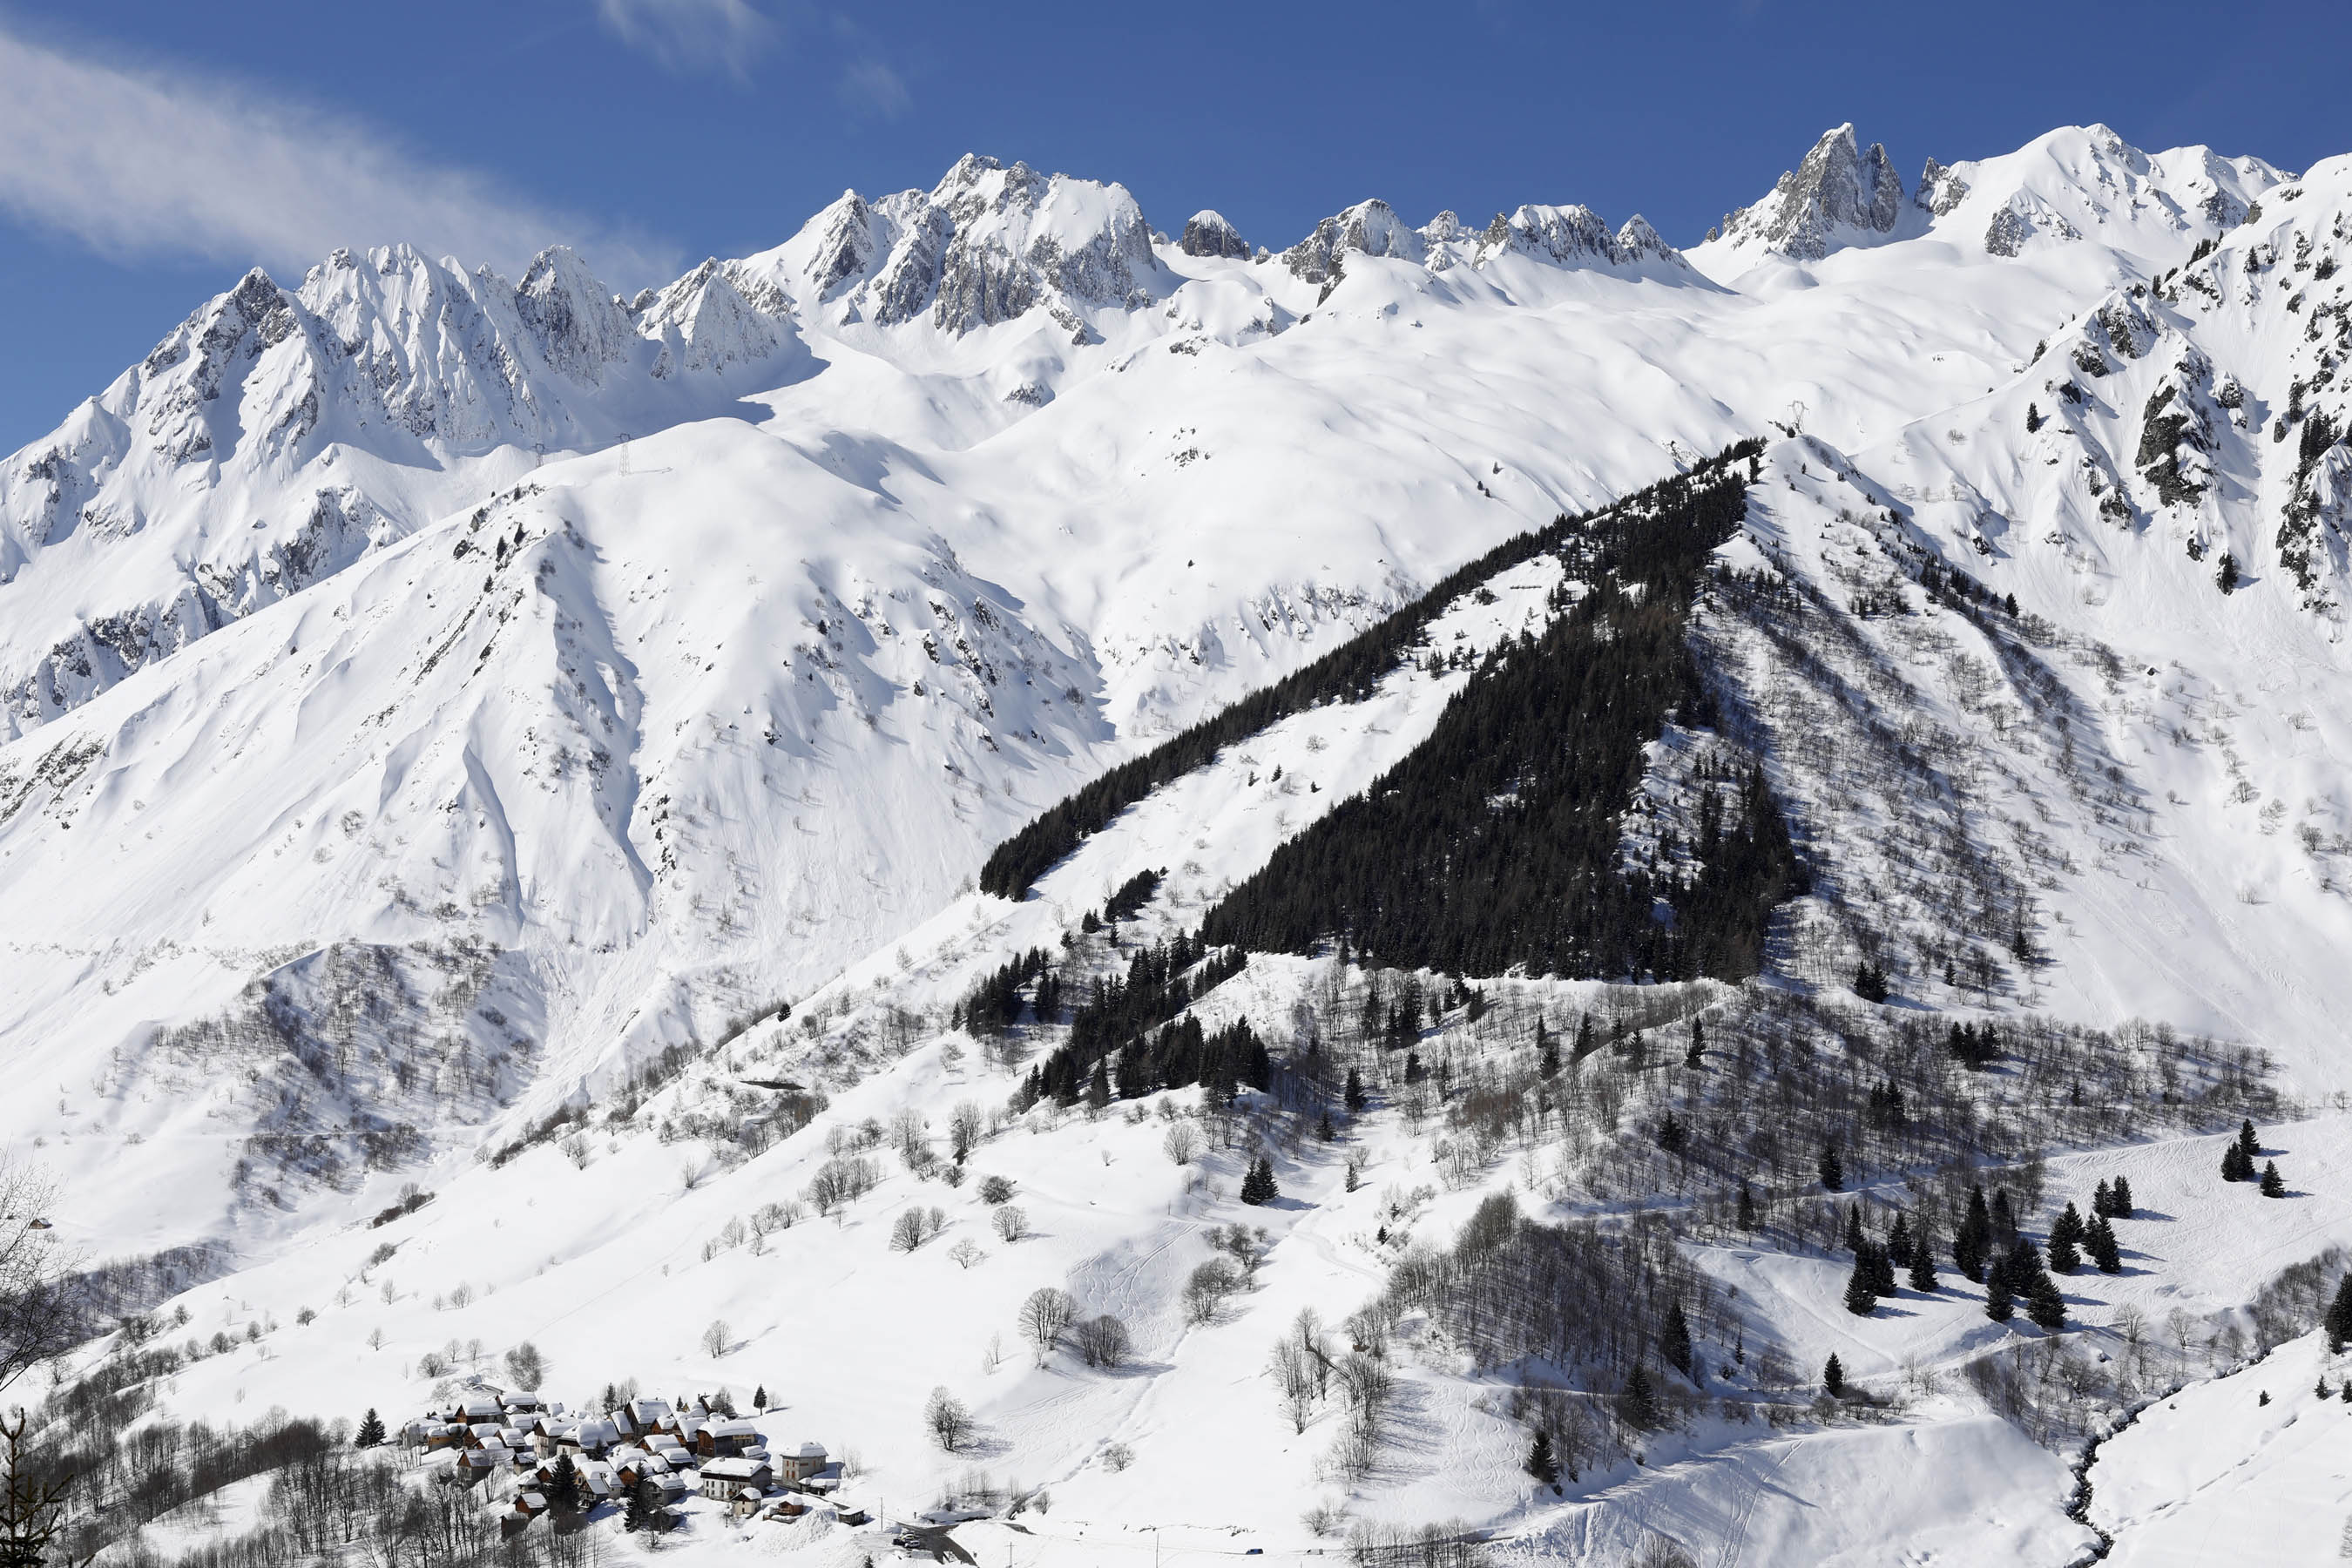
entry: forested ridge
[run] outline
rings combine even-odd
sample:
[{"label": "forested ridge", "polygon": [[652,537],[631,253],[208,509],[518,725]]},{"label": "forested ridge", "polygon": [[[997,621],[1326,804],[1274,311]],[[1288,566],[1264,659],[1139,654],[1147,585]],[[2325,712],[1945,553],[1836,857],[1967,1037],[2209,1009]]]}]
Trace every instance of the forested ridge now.
[{"label": "forested ridge", "polygon": [[1686,637],[1687,615],[1711,551],[1732,535],[1744,513],[1746,468],[1720,461],[1552,531],[1549,545],[1591,589],[1540,632],[1498,647],[1448,706],[1428,740],[1371,786],[1288,842],[1205,916],[1203,940],[1264,951],[1306,952],[1338,938],[1386,964],[1491,975],[1510,971],[1605,978],[1742,978],[1758,971],[1768,917],[1801,876],[1783,821],[1758,769],[1708,783],[1690,865],[1628,866],[1619,824],[1643,777],[1646,751],[1671,717],[1687,728],[1712,728],[1715,708]]},{"label": "forested ridge", "polygon": [[1459,596],[1501,571],[1558,550],[1561,542],[1606,514],[1642,507],[1675,489],[1726,475],[1761,454],[1761,441],[1738,443],[1683,474],[1659,482],[1601,511],[1556,518],[1549,525],[1517,535],[1451,574],[1422,596],[1327,655],[1083,786],[995,847],[982,867],[981,890],[1006,898],[1022,898],[1040,876],[1153,789],[1208,764],[1223,746],[1245,739],[1289,715],[1329,701],[1361,700],[1401,662],[1429,624]]}]

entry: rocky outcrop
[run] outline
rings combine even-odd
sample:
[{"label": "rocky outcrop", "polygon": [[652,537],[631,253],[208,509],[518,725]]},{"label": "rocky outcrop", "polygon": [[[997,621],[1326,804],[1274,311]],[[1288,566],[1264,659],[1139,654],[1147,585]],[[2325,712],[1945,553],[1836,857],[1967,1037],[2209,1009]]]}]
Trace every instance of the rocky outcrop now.
[{"label": "rocky outcrop", "polygon": [[1880,143],[1860,150],[1851,123],[1824,133],[1796,170],[1784,173],[1771,195],[1750,206],[1726,216],[1718,237],[1736,245],[1756,247],[1799,261],[1816,261],[1846,245],[1891,234],[1900,217],[1905,200],[1902,184]]},{"label": "rocky outcrop", "polygon": [[1282,254],[1281,260],[1295,276],[1309,283],[1328,283],[1344,270],[1344,257],[1350,254],[1392,258],[1420,264],[1427,255],[1423,235],[1404,223],[1386,203],[1372,198],[1320,221],[1311,234]]},{"label": "rocky outcrop", "polygon": [[1213,210],[1202,209],[1187,221],[1178,247],[1186,256],[1247,259],[1251,251],[1244,238],[1228,220]]}]

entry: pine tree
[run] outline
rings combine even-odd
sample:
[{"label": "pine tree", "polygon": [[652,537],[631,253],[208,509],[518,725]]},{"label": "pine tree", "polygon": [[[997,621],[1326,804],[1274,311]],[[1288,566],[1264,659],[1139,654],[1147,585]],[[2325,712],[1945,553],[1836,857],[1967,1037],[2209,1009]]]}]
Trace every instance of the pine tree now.
[{"label": "pine tree", "polygon": [[1243,1182],[1240,1195],[1242,1203],[1253,1205],[1262,1205],[1275,1200],[1279,1194],[1270,1159],[1262,1155],[1253,1163]]},{"label": "pine tree", "polygon": [[1654,1387],[1644,1367],[1637,1361],[1629,1372],[1618,1402],[1619,1417],[1629,1426],[1643,1431],[1654,1430],[1659,1424],[1659,1409]]},{"label": "pine tree", "polygon": [[557,1516],[568,1516],[581,1511],[583,1499],[581,1483],[571,1454],[567,1452],[560,1455],[550,1479],[543,1490],[550,1510]]},{"label": "pine tree", "polygon": [[2352,1343],[2352,1273],[2348,1273],[2340,1283],[2324,1317],[2323,1322],[2331,1353],[2341,1353],[2347,1343]]},{"label": "pine tree", "polygon": [[1953,1252],[1956,1268],[1971,1282],[1982,1282],[1990,1250],[1991,1226],[1983,1189],[1979,1184],[1972,1188],[1965,1217],[1955,1236]]},{"label": "pine tree", "polygon": [[354,1437],[354,1447],[368,1448],[383,1445],[386,1438],[385,1427],[375,1408],[370,1407],[366,1412]]},{"label": "pine tree", "polygon": [[2287,1194],[2284,1184],[2274,1162],[2265,1162],[2260,1184],[2261,1195],[2270,1198],[2283,1198]]},{"label": "pine tree", "polygon": [[1867,1258],[1858,1255],[1843,1294],[1843,1304],[1848,1311],[1858,1316],[1868,1316],[1873,1312],[1878,1300],[1874,1285],[1874,1272]]},{"label": "pine tree", "polygon": [[1885,1247],[1874,1242],[1866,1245],[1861,1258],[1869,1267],[1872,1289],[1879,1297],[1891,1297],[1896,1294],[1897,1288],[1895,1271],[1889,1254]]},{"label": "pine tree", "polygon": [[1920,1232],[1912,1247],[1909,1267],[1908,1283],[1913,1289],[1925,1293],[1934,1293],[1937,1289],[1937,1279],[1933,1257],[1932,1239],[1923,1220]]},{"label": "pine tree", "polygon": [[1669,1302],[1659,1338],[1660,1355],[1664,1362],[1695,1384],[1698,1381],[1695,1369],[1692,1344],[1685,1316],[1678,1297]]},{"label": "pine tree", "polygon": [[1907,1215],[1899,1211],[1889,1232],[1885,1250],[1890,1262],[1898,1266],[1908,1267],[1914,1251],[1914,1240]]},{"label": "pine tree", "polygon": [[2092,1201],[2094,1215],[2102,1217],[2109,1215],[2112,1211],[2112,1198],[2110,1184],[2103,1178],[2096,1185]]},{"label": "pine tree", "polygon": [[1537,1427],[1524,1466],[1526,1472],[1543,1485],[1556,1486],[1560,1468],[1554,1456],[1549,1433],[1542,1427]]},{"label": "pine tree", "polygon": [[1758,1217],[1751,1189],[1748,1182],[1743,1179],[1739,1186],[1737,1216],[1738,1228],[1745,1232],[1754,1232],[1758,1227]]},{"label": "pine tree", "polygon": [[1555,1077],[1559,1069],[1560,1062],[1557,1042],[1548,1032],[1540,1016],[1536,1025],[1536,1044],[1538,1059],[1538,1073],[1545,1080]]},{"label": "pine tree", "polygon": [[1838,1357],[1833,1352],[1828,1358],[1823,1369],[1822,1384],[1825,1393],[1833,1398],[1842,1396],[1845,1387],[1843,1369]]},{"label": "pine tree", "polygon": [[2135,1212],[2135,1205],[2127,1179],[2121,1174],[2115,1178],[2111,1193],[2111,1217],[2131,1218]]},{"label": "pine tree", "polygon": [[2027,1298],[2027,1312],[2031,1321],[2046,1331],[2053,1332],[2063,1327],[2065,1313],[2063,1297],[2056,1284],[2047,1275],[2038,1276]]},{"label": "pine tree", "polygon": [[2002,1272],[1996,1270],[1987,1283],[1986,1315],[1994,1322],[2007,1322],[2014,1312],[2013,1300],[2006,1277]]},{"label": "pine tree", "polygon": [[1821,1182],[1825,1190],[1833,1192],[1842,1191],[1845,1183],[1843,1163],[1834,1143],[1824,1142],[1821,1150],[1818,1164]]},{"label": "pine tree", "polygon": [[2102,1216],[2092,1221],[2086,1231],[2084,1249],[2094,1263],[2102,1272],[2111,1275],[2121,1273],[2122,1267],[2118,1243],[2108,1218]]},{"label": "pine tree", "polygon": [[2047,1240],[2048,1267],[2058,1273],[2069,1273],[2080,1264],[2080,1245],[2084,1234],[2084,1226],[2074,1205],[2070,1203],[2053,1224]]}]

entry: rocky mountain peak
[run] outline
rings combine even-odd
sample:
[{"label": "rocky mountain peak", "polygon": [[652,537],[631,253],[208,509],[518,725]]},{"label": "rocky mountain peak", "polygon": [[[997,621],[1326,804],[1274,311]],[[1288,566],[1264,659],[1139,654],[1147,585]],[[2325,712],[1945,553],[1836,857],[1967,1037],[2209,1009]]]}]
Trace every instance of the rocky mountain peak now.
[{"label": "rocky mountain peak", "polygon": [[1178,247],[1185,254],[1196,257],[1215,257],[1246,259],[1250,253],[1247,244],[1230,222],[1214,210],[1202,209],[1187,221]]},{"label": "rocky mountain peak", "polygon": [[1294,275],[1309,283],[1328,282],[1342,269],[1342,258],[1349,253],[1393,258],[1417,263],[1425,258],[1425,243],[1421,234],[1408,225],[1384,202],[1375,198],[1363,202],[1320,221],[1310,235],[1283,253],[1282,259]]},{"label": "rocky mountain peak", "polygon": [[1719,231],[1709,233],[1733,245],[1764,249],[1801,261],[1819,260],[1843,246],[1891,234],[1902,212],[1903,186],[1881,143],[1861,150],[1851,122],[1826,132],[1795,170],[1784,173],[1769,195],[1750,206],[1727,216]]}]

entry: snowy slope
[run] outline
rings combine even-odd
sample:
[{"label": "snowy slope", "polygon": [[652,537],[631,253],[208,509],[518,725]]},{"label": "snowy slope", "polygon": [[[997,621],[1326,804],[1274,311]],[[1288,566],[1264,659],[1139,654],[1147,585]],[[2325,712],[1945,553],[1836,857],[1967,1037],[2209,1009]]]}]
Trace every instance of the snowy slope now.
[{"label": "snowy slope", "polygon": [[[291,290],[253,275],[0,473],[0,876],[9,884],[0,1059],[39,1090],[0,1105],[0,1142],[34,1143],[72,1187],[68,1237],[103,1256],[219,1243],[187,1331],[278,1325],[177,1373],[168,1409],[409,1410],[433,1394],[425,1352],[533,1340],[575,1401],[614,1378],[787,1391],[780,1432],[860,1448],[877,1495],[928,1500],[975,1465],[1051,1489],[1058,1512],[965,1538],[987,1560],[1106,1562],[1149,1549],[1313,1551],[1301,1511],[1318,1500],[1384,1526],[1459,1518],[1527,1561],[1672,1536],[1710,1561],[1874,1562],[1897,1531],[1927,1561],[2071,1562],[2091,1538],[2064,1513],[2065,1465],[1969,1391],[1967,1366],[2034,1341],[1962,1289],[1856,1321],[1838,1306],[1846,1260],[1787,1241],[1690,1245],[1796,1376],[1539,1497],[1506,1378],[1402,1330],[1402,1412],[1370,1475],[1335,1470],[1336,1414],[1292,1432],[1260,1372],[1269,1343],[1303,1306],[1336,1325],[1379,1290],[1404,1231],[1442,1245],[1488,1193],[1513,1190],[1553,1220],[1621,1210],[1574,1177],[1584,1143],[1490,1152],[1474,1176],[1388,1099],[1339,1145],[1284,1144],[1281,1206],[1239,1207],[1240,1147],[1175,1164],[1162,1142],[1192,1100],[1003,1120],[1020,1071],[946,1023],[975,982],[1033,946],[1108,976],[1125,958],[1077,922],[1139,869],[1167,871],[1139,932],[1185,930],[1278,847],[1412,752],[1468,674],[1400,668],[1368,700],[1301,710],[1139,803],[1012,903],[971,890],[989,847],[1104,769],[1341,644],[1490,545],[1778,426],[1735,538],[1693,629],[1813,874],[1773,930],[1769,983],[1843,1006],[1861,960],[1885,966],[1900,1009],[2215,1037],[2223,1068],[2294,1109],[2352,1087],[2337,1038],[2352,806],[2341,785],[2344,430],[2343,160],[2297,179],[2197,147],[2148,156],[2095,126],[1902,183],[1846,129],[1690,254],[1568,204],[1417,226],[1369,200],[1262,254],[1210,212],[1162,242],[1124,188],[967,157],[932,190],[841,198],[783,245],[621,302],[562,252],[510,283],[400,251],[332,258]],[[2347,1143],[2334,1115],[2270,1130],[2299,1191],[2284,1205],[2207,1179],[2219,1148],[2182,1110],[2143,1144],[2051,1149],[2053,1203],[2127,1169],[2148,1210],[2125,1276],[2069,1280],[2082,1342],[2112,1355],[2122,1312],[2231,1321],[2274,1270],[2352,1235],[2331,1194]],[[1013,1177],[1038,1235],[1001,1244],[977,1195],[900,1166],[844,1215],[746,1240],[742,1221],[799,1196],[841,1141],[912,1110],[939,1134],[966,1100],[1000,1114],[972,1166]],[[1330,959],[1261,957],[1198,1009],[1297,1048],[1358,983]],[[1019,1299],[1050,1282],[1129,1321],[1139,1353],[1117,1375],[1025,1363],[1011,1325]],[[1430,646],[1478,651],[1544,622],[1564,568],[1539,555],[1443,609]],[[1516,1012],[1683,1016],[1727,993],[1484,976]],[[1247,1218],[1270,1232],[1247,1301],[1195,1324],[1174,1303],[1213,1225]],[[924,1449],[915,1415],[935,1384],[973,1403],[986,1442],[976,1459]],[[1801,1414],[1830,1351],[1893,1406],[1885,1421]],[[831,1097],[815,1124],[772,1144],[735,1135],[787,1078]],[[952,1232],[902,1256],[887,1240],[905,1207],[939,1205]],[[1209,1430],[1239,1483],[1181,1510]],[[1482,1060],[1521,1049],[1457,1016],[1431,1037]],[[383,1231],[358,1225],[413,1181],[440,1196]]]}]

